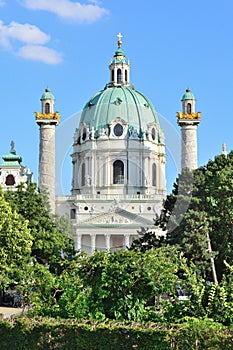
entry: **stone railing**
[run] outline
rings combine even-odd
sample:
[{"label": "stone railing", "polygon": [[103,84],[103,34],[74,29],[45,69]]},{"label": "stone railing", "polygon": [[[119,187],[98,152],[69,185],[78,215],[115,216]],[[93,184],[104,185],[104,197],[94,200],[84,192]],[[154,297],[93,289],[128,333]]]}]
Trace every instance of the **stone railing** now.
[{"label": "stone railing", "polygon": [[78,194],[71,196],[58,196],[56,197],[58,201],[63,201],[85,200],[89,199],[96,200],[113,200],[117,198],[117,199],[122,200],[120,199],[129,200],[138,199],[145,200],[152,199],[156,199],[157,196],[164,196],[166,195],[166,191],[162,190],[157,190],[156,193],[152,194]]}]

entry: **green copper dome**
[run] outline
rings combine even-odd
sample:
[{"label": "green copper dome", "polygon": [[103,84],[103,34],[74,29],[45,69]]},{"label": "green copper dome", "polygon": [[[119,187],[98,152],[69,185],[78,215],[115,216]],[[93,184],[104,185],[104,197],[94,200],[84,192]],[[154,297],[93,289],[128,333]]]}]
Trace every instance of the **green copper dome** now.
[{"label": "green copper dome", "polygon": [[144,134],[148,136],[148,131],[155,123],[158,131],[160,128],[157,114],[150,100],[142,93],[134,89],[133,85],[130,84],[130,65],[126,61],[125,55],[122,49],[121,33],[117,34],[118,40],[118,47],[115,53],[113,62],[111,62],[109,67],[110,71],[110,82],[106,85],[104,89],[92,96],[85,106],[82,113],[80,123],[80,128],[84,125],[88,126],[90,130],[94,130],[96,137],[109,127],[111,123],[116,122],[116,120],[120,120],[125,124],[130,134],[133,129],[135,131],[139,138],[144,138]]},{"label": "green copper dome", "polygon": [[117,63],[126,63],[126,57],[121,47],[118,47],[117,51],[115,53],[114,58],[114,62]]},{"label": "green copper dome", "polygon": [[125,55],[121,47],[118,47],[117,51],[115,53],[114,57],[120,56],[124,56],[125,58]]},{"label": "green copper dome", "polygon": [[55,100],[54,96],[51,92],[49,88],[46,88],[44,93],[42,94],[41,99],[42,100],[50,99],[51,100]]},{"label": "green copper dome", "polygon": [[88,101],[83,110],[81,117],[80,123],[84,123],[90,127],[90,130],[93,127],[95,131],[108,127],[108,124],[117,118],[121,118],[131,126],[138,130],[146,130],[147,126],[155,123],[159,124],[157,114],[152,104],[146,96],[129,86],[122,85],[117,87],[116,86],[108,87],[98,92]]},{"label": "green copper dome", "polygon": [[186,100],[195,100],[195,96],[194,95],[189,88],[188,88],[183,96],[181,101]]},{"label": "green copper dome", "polygon": [[1,165],[2,166],[7,166],[5,167],[14,166],[20,166],[22,161],[22,157],[16,154],[16,152],[14,148],[14,143],[15,142],[11,141],[11,148],[9,154],[5,155],[2,156],[3,162]]}]

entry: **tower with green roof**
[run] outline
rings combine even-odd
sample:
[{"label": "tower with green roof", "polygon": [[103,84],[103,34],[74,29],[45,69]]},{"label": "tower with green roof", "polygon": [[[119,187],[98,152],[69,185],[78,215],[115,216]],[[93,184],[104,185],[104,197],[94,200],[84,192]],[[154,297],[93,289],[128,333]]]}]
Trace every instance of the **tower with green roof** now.
[{"label": "tower with green roof", "polygon": [[55,213],[55,127],[60,123],[60,117],[58,112],[54,112],[54,103],[55,99],[49,88],[46,88],[44,92],[41,97],[41,113],[36,112],[36,122],[39,126],[40,139],[39,148],[39,161],[38,182],[39,188],[45,191],[48,195],[50,207],[52,212]]},{"label": "tower with green roof", "polygon": [[0,165],[0,183],[3,189],[3,190],[7,190],[11,189],[15,190],[17,186],[21,183],[25,183],[27,184],[31,182],[32,180],[33,175],[30,170],[26,166],[22,165],[22,157],[16,153],[16,151],[14,148],[14,143],[12,140],[10,146],[11,146],[10,150],[8,154],[2,156],[3,161]]},{"label": "tower with green roof", "polygon": [[182,112],[177,112],[177,122],[181,129],[181,135],[182,133],[181,142],[181,169],[187,168],[193,170],[197,168],[198,164],[197,136],[197,128],[200,122],[201,117],[199,112],[195,113],[195,103],[196,99],[195,99],[194,95],[189,88],[188,88],[183,96],[181,100],[182,104]]}]

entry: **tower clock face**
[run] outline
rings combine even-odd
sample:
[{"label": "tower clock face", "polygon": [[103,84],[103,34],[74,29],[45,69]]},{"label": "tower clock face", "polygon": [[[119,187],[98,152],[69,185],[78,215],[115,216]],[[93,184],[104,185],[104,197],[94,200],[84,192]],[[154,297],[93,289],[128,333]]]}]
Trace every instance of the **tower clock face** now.
[{"label": "tower clock face", "polygon": [[117,123],[114,127],[114,132],[115,136],[119,136],[118,137],[122,135],[123,133],[123,126],[122,125],[118,123],[118,125]]}]

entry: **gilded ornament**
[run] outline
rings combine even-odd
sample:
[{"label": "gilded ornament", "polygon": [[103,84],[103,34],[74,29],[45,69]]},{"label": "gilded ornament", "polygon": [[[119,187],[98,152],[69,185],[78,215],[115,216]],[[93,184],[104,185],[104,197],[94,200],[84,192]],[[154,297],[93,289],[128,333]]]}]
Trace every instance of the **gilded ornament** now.
[{"label": "gilded ornament", "polygon": [[200,120],[201,118],[201,112],[193,113],[195,112],[189,113],[191,114],[178,112],[177,113],[178,120]]},{"label": "gilded ornament", "polygon": [[57,111],[54,113],[47,113],[49,114],[43,113],[35,112],[36,116],[36,120],[45,119],[52,120],[56,120],[60,121],[60,116],[58,112]]}]

